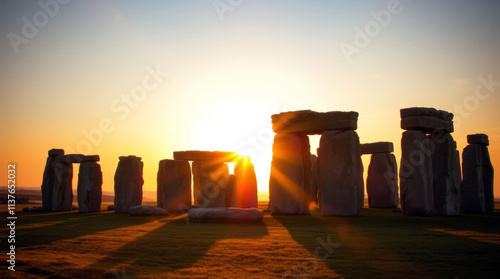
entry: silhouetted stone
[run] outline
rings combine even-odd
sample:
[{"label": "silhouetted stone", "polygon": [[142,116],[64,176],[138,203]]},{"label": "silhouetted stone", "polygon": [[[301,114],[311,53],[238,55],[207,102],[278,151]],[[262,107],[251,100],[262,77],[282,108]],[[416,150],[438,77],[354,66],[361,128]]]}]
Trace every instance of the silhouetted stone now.
[{"label": "silhouetted stone", "polygon": [[144,205],[140,205],[138,206],[133,206],[128,209],[128,213],[133,216],[142,216],[161,215],[169,215],[169,212],[165,209],[159,207],[153,206]]},{"label": "silhouetted stone", "polygon": [[256,174],[255,175],[254,165],[249,161],[237,162],[234,169],[234,173],[236,181],[236,185],[235,189],[236,195],[236,207],[247,208],[258,207],[258,194]]},{"label": "silhouetted stone", "polygon": [[92,155],[74,154],[68,154],[64,155],[58,156],[54,159],[58,162],[75,163],[92,162],[96,162],[100,160],[100,159],[99,155]]},{"label": "silhouetted stone", "polygon": [[249,208],[245,209],[239,208],[193,208],[188,211],[188,215],[191,221],[196,222],[229,222],[227,223],[236,222],[247,222],[249,223],[262,222],[264,214],[263,211],[256,208]]},{"label": "silhouetted stone", "polygon": [[397,207],[399,203],[398,186],[398,182],[397,165],[395,157],[393,154],[385,153],[372,154],[368,169],[368,173],[366,187],[367,189],[369,208],[392,208]]},{"label": "silhouetted stone", "polygon": [[239,158],[238,154],[234,152],[218,151],[205,151],[191,150],[189,151],[177,151],[173,153],[175,161],[176,160],[199,161],[203,161],[207,160],[221,162],[219,163],[226,162],[236,162]]},{"label": "silhouetted stone", "polygon": [[[47,157],[41,188],[43,210],[52,210],[53,191],[55,183],[55,172],[53,164],[56,155]],[[50,150],[49,153],[50,155]]]},{"label": "silhouetted stone", "polygon": [[493,213],[495,205],[494,198],[494,170],[490,158],[489,152],[487,147],[483,145],[482,150],[482,157],[483,179],[484,186],[485,206],[485,213]]},{"label": "silhouetted stone", "polygon": [[225,191],[226,187],[229,183],[229,172],[227,164],[213,161],[193,161],[192,165],[193,177],[194,205],[200,207],[225,207]]},{"label": "silhouetted stone", "polygon": [[158,206],[171,212],[178,211],[191,207],[191,169],[188,161],[176,160],[167,160],[169,159],[159,161],[159,167],[157,177],[157,200]]},{"label": "silhouetted stone", "polygon": [[452,121],[454,116],[452,113],[446,111],[440,110],[434,109],[436,108],[416,107],[412,107],[410,108],[400,109],[401,118],[405,118],[417,116],[427,116],[436,118],[447,121]]},{"label": "silhouetted stone", "polygon": [[447,121],[432,117],[426,116],[416,116],[412,117],[408,117],[401,120],[401,128],[405,130],[419,130],[431,134],[434,130],[438,129],[443,130],[449,133],[454,132],[453,121]]},{"label": "silhouetted stone", "polygon": [[71,211],[72,207],[72,203],[73,197],[72,188],[73,168],[71,163],[55,162],[54,161],[53,166],[55,173],[55,180],[53,192],[52,207],[52,211]]},{"label": "silhouetted stone", "polygon": [[364,204],[364,193],[363,166],[361,160],[359,138],[355,131],[327,131],[322,134],[320,141],[319,159],[320,165],[320,187],[322,192],[321,201],[321,207],[322,215],[353,216],[358,216]]},{"label": "silhouetted stone", "polygon": [[467,142],[470,144],[479,144],[483,146],[489,146],[489,139],[487,135],[485,134],[470,134],[472,135],[467,135]]},{"label": "silhouetted stone", "polygon": [[317,163],[318,159],[316,155],[311,155],[311,180],[310,195],[311,199],[310,201],[315,203],[317,205],[319,204],[318,197],[319,181],[319,177]]},{"label": "silhouetted stone", "polygon": [[107,208],[107,210],[115,210],[115,206],[113,205],[109,205]]},{"label": "silhouetted stone", "polygon": [[229,177],[228,185],[226,186],[225,193],[225,207],[236,207],[236,178],[234,174],[230,174]]},{"label": "silhouetted stone", "polygon": [[48,151],[48,155],[49,157],[53,157],[57,156],[64,155],[64,150],[62,149],[52,149]]},{"label": "silhouetted stone", "polygon": [[428,216],[432,214],[434,209],[433,186],[432,163],[431,152],[427,150],[422,149],[422,146],[429,141],[424,132],[415,130],[403,131],[401,144],[402,150],[402,156],[400,168],[400,200],[404,216]]},{"label": "silhouetted stone", "polygon": [[114,199],[115,209],[117,213],[127,213],[130,207],[141,205],[143,192],[142,189],[144,183],[143,176],[143,163],[138,156],[121,156],[118,164],[114,178],[114,185],[115,195]]},{"label": "silhouetted stone", "polygon": [[288,134],[276,134],[274,138],[269,188],[270,196],[270,206],[272,214],[309,214],[309,199],[311,177],[310,170],[310,150],[309,139],[306,135]]},{"label": "silhouetted stone", "polygon": [[463,172],[463,180],[461,186],[461,201],[462,209],[467,213],[486,213],[484,188],[483,171],[483,162],[481,145],[477,144],[470,144],[464,148],[462,156],[463,156],[462,164]]},{"label": "silhouetted stone", "polygon": [[77,196],[78,204],[79,208],[79,212],[100,212],[102,196],[102,175],[101,168],[99,164],[95,162],[82,162],[80,164],[78,177]]},{"label": "silhouetted stone", "polygon": [[374,143],[368,143],[362,144],[360,145],[361,155],[366,154],[385,153],[390,153],[394,151],[393,143],[391,142],[376,142]]},{"label": "silhouetted stone", "polygon": [[435,144],[435,148],[431,155],[432,159],[433,187],[434,210],[434,214],[438,216],[456,216],[460,215],[460,185],[458,180],[457,182],[456,163],[456,144],[451,135],[447,133],[436,139],[429,135],[429,140],[433,140]]},{"label": "silhouetted stone", "polygon": [[276,114],[271,116],[273,125],[272,128],[275,133],[293,133],[316,134],[320,134],[328,130],[353,130],[357,129],[358,112],[345,112],[335,111],[322,113],[309,110],[302,110],[300,111],[293,111]]}]

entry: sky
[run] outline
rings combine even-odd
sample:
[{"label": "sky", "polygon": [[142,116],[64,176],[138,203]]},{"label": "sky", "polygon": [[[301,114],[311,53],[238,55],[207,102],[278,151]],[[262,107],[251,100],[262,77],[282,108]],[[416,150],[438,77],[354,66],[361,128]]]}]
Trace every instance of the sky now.
[{"label": "sky", "polygon": [[[401,154],[400,109],[415,106],[434,107],[455,113],[455,131],[453,135],[461,152],[466,145],[466,134],[484,133],[489,136],[491,157],[494,167],[500,166],[500,1],[408,1],[275,1],[253,0],[161,1],[89,1],[47,0],[33,1],[5,0],[0,2],[0,128],[2,132],[0,165],[6,168],[11,161],[17,165],[17,187],[40,187],[48,149],[63,148],[68,153],[100,154],[103,173],[103,191],[113,191],[113,179],[119,156],[134,155],[142,157],[144,164],[144,191],[155,191],[159,160],[173,158],[173,150],[211,150],[234,151],[251,156],[255,167],[260,191],[268,191],[272,142],[271,115],[285,111],[307,109],[324,112],[338,110],[359,112],[358,133],[361,142],[393,141],[398,162]],[[310,136],[313,155],[319,144],[319,136]],[[495,176],[495,196],[500,197],[500,175]],[[7,175],[0,176],[0,185],[7,185]],[[370,157],[364,155],[365,177]],[[78,171],[75,165],[74,189]]]}]

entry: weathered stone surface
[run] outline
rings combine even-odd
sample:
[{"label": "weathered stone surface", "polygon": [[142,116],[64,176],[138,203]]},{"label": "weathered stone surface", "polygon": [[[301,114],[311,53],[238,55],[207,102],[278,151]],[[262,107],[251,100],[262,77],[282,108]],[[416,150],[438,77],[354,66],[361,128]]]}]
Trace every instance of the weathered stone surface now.
[{"label": "weathered stone surface", "polygon": [[72,207],[72,203],[73,197],[72,188],[73,168],[71,163],[54,162],[53,166],[55,173],[55,180],[53,192],[52,205],[52,211],[71,211]]},{"label": "weathered stone surface", "polygon": [[457,179],[456,156],[456,144],[453,138],[450,134],[444,134],[442,137],[436,138],[429,136],[429,140],[433,140],[435,144],[435,148],[431,155],[432,160],[433,180],[434,215],[441,216],[456,216],[460,215],[460,185]]},{"label": "weathered stone surface", "polygon": [[57,156],[64,155],[64,150],[62,149],[52,149],[48,151],[48,155],[49,157],[53,157]]},{"label": "weathered stone surface", "polygon": [[230,174],[229,177],[229,181],[227,186],[225,190],[225,207],[236,207],[236,178],[234,174]]},{"label": "weathered stone surface", "polygon": [[127,213],[130,207],[141,205],[143,192],[142,189],[144,183],[143,176],[143,163],[139,157],[131,156],[122,156],[119,161],[114,178],[114,183],[115,197],[114,199],[115,209],[117,213]]},{"label": "weathered stone surface", "polygon": [[364,191],[363,168],[361,159],[358,135],[353,131],[327,131],[322,134],[320,141],[320,152],[319,156],[320,168],[320,187],[322,192],[320,206],[323,215],[327,216],[331,215],[344,216],[358,216],[364,204]]},{"label": "weathered stone surface", "polygon": [[273,148],[273,155],[271,165],[271,171],[269,187],[270,195],[270,206],[272,214],[309,214],[309,199],[311,174],[310,173],[310,150],[309,139],[306,135],[288,134],[277,134],[274,139]]},{"label": "weathered stone surface", "polygon": [[433,132],[433,131],[437,129],[446,131],[446,132],[450,133],[454,131],[453,121],[447,121],[432,117],[426,116],[416,116],[412,117],[408,117],[401,120],[401,128],[405,130],[419,130],[429,134]]},{"label": "weathered stone surface", "polygon": [[250,161],[237,162],[234,169],[234,173],[236,181],[236,185],[235,189],[236,195],[236,207],[245,208],[258,208],[258,194],[257,181],[254,166]]},{"label": "weathered stone surface", "polygon": [[58,162],[75,163],[92,162],[96,162],[100,160],[100,159],[99,155],[92,155],[74,154],[68,154],[64,155],[58,156],[54,159]]},{"label": "weathered stone surface", "polygon": [[158,206],[171,212],[180,211],[185,211],[191,207],[191,169],[188,161],[176,160],[167,160],[169,159],[159,161],[159,167],[157,177],[157,200]]},{"label": "weathered stone surface", "polygon": [[412,108],[408,108],[402,109],[400,110],[401,118],[404,118],[418,116],[428,116],[437,118],[443,120],[448,121],[452,121],[454,116],[452,113],[446,111],[440,110],[434,109],[436,108],[418,107],[410,107]]},{"label": "weathered stone surface", "polygon": [[493,213],[495,205],[494,198],[494,170],[491,161],[488,148],[484,145],[482,148],[482,156],[483,178],[484,187],[485,205],[485,213]]},{"label": "weathered stone surface", "polygon": [[399,203],[397,164],[394,154],[384,153],[379,153],[371,155],[371,160],[368,169],[368,174],[366,186],[367,189],[369,208],[393,208],[397,207]]},{"label": "weathered stone surface", "polygon": [[193,161],[192,165],[193,177],[194,205],[198,207],[225,207],[225,190],[229,183],[229,170],[227,164],[221,163],[218,161]]},{"label": "weathered stone surface", "polygon": [[462,157],[463,180],[461,186],[461,205],[464,212],[469,213],[486,213],[484,188],[483,171],[483,162],[481,145],[477,144],[470,144],[463,149]]},{"label": "weathered stone surface", "polygon": [[390,153],[394,151],[393,143],[391,142],[376,142],[374,143],[369,143],[361,144],[360,146],[361,154],[367,154],[386,153]]},{"label": "weathered stone surface", "polygon": [[404,216],[429,216],[433,213],[434,207],[433,186],[432,163],[431,152],[421,147],[429,141],[424,132],[415,130],[403,131],[401,144],[402,150],[402,155],[400,169],[400,200]]},{"label": "weathered stone surface", "polygon": [[317,206],[319,204],[318,199],[319,180],[318,167],[317,168],[318,162],[318,157],[315,155],[311,155],[311,180],[310,195],[311,199],[310,202],[314,202]]},{"label": "weathered stone surface", "polygon": [[153,206],[144,205],[140,205],[138,206],[133,206],[128,209],[128,213],[133,216],[142,216],[161,215],[169,215],[169,212],[165,209],[159,207]]},{"label": "weathered stone surface", "polygon": [[335,111],[322,113],[309,110],[303,110],[299,111],[293,111],[276,114],[271,116],[273,125],[272,128],[275,133],[293,133],[316,134],[320,134],[328,130],[356,130],[357,126],[358,112],[347,112]]},{"label": "weathered stone surface", "polygon": [[101,168],[99,164],[95,162],[81,162],[79,169],[78,179],[77,194],[77,198],[78,202],[79,212],[100,212],[102,196],[102,173]]},{"label": "weathered stone surface", "polygon": [[176,160],[199,161],[204,161],[206,160],[222,162],[235,162],[239,159],[239,155],[235,152],[217,151],[205,151],[191,150],[189,151],[177,151],[173,153],[175,161]]},{"label": "weathered stone surface", "polygon": [[[42,205],[44,210],[52,210],[53,191],[55,183],[56,178],[55,177],[55,172],[53,162],[54,164],[54,156],[48,156],[46,162],[45,169],[43,174],[43,178],[41,187],[42,199]],[[50,150],[49,153],[50,155]]]},{"label": "weathered stone surface", "polygon": [[487,135],[485,134],[470,134],[472,135],[467,135],[467,142],[470,144],[479,144],[483,146],[489,146],[489,139]]},{"label": "weathered stone surface", "polygon": [[264,214],[263,211],[256,208],[249,208],[245,209],[239,208],[194,208],[188,211],[188,215],[191,221],[196,222],[247,222],[251,223],[258,222],[262,222]]}]

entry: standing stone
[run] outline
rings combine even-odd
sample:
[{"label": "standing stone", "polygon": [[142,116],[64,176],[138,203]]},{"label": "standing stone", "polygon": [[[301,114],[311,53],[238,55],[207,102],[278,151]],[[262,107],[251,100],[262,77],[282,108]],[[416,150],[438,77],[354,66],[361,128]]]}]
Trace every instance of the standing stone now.
[{"label": "standing stone", "polygon": [[143,163],[140,157],[132,156],[122,156],[120,158],[114,178],[114,183],[115,197],[114,199],[115,209],[117,213],[128,213],[128,209],[133,206],[141,205],[143,192],[142,189],[144,183],[143,176]]},{"label": "standing stone", "polygon": [[166,159],[159,162],[159,167],[157,177],[157,199],[158,207],[165,209],[171,212],[183,211],[191,207],[191,169],[188,161],[176,160],[170,160]]},{"label": "standing stone", "polygon": [[355,131],[327,131],[322,134],[320,141],[319,159],[320,165],[320,187],[322,192],[321,201],[321,207],[322,215],[353,216],[358,216],[364,204],[364,192],[363,167],[361,159],[359,137]]},{"label": "standing stone", "polygon": [[429,136],[429,139],[434,141],[435,145],[435,149],[432,153],[433,191],[434,207],[434,214],[438,216],[458,216],[460,213],[460,185],[457,179],[458,174],[456,172],[456,144],[452,137],[448,132],[439,137],[435,137]]},{"label": "standing stone", "polygon": [[272,214],[309,214],[310,172],[310,150],[309,139],[306,135],[290,134],[276,134],[274,138],[270,180],[269,184],[270,198],[270,206]]},{"label": "standing stone", "polygon": [[470,144],[464,148],[462,164],[463,172],[463,180],[461,185],[462,209],[467,213],[486,213],[484,189],[482,149],[480,144]]},{"label": "standing stone", "polygon": [[64,150],[60,149],[52,149],[48,151],[48,155],[46,162],[41,188],[42,196],[42,204],[43,210],[52,210],[53,191],[55,183],[55,172],[53,166],[54,161],[56,156],[64,155]]},{"label": "standing stone", "polygon": [[368,197],[368,203],[370,208],[394,208],[398,206],[399,202],[398,187],[397,164],[394,154],[386,153],[378,153],[372,155],[368,169],[368,174],[366,186]]},{"label": "standing stone", "polygon": [[53,162],[53,166],[55,173],[55,180],[53,192],[52,207],[52,211],[71,211],[73,198],[72,188],[73,168],[71,163],[59,162],[55,161],[57,162]]},{"label": "standing stone", "polygon": [[193,161],[192,165],[193,173],[194,205],[198,207],[225,207],[225,192],[226,188],[229,183],[229,172],[228,165],[224,163],[220,163],[219,161]]},{"label": "standing stone", "polygon": [[494,198],[494,170],[490,158],[489,152],[487,146],[482,146],[482,156],[483,178],[484,187],[485,205],[485,213],[493,213],[495,205]]},{"label": "standing stone", "polygon": [[318,159],[316,155],[311,155],[311,183],[310,192],[311,202],[314,202],[317,206],[318,204],[318,192],[319,184],[318,163]]},{"label": "standing stone", "polygon": [[235,191],[236,193],[236,207],[245,208],[258,208],[258,194],[257,181],[254,166],[249,160],[244,160],[243,162],[239,162],[235,164],[234,172],[236,183]]},{"label": "standing stone", "polygon": [[424,132],[417,130],[409,130],[404,132],[403,131],[401,144],[402,150],[402,156],[400,168],[401,205],[404,216],[428,216],[432,214],[434,209],[433,186],[432,163],[431,152],[424,147],[429,140]]},{"label": "standing stone", "polygon": [[80,164],[78,177],[77,196],[79,212],[100,212],[102,196],[102,173],[100,165],[96,162],[82,162]]},{"label": "standing stone", "polygon": [[228,184],[226,188],[225,195],[225,207],[236,207],[236,178],[234,174],[230,174],[229,176],[229,180]]}]

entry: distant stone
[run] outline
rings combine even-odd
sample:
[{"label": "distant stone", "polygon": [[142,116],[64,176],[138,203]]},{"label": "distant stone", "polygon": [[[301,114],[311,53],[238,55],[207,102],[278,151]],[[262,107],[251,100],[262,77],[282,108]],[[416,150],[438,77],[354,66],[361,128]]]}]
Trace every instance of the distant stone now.
[{"label": "distant stone", "polygon": [[361,155],[365,154],[386,153],[390,153],[394,151],[393,143],[391,142],[377,142],[373,143],[368,143],[362,144],[360,145],[361,151]]},{"label": "distant stone", "polygon": [[319,203],[318,198],[319,182],[318,163],[317,165],[318,159],[316,155],[311,155],[311,177],[310,198],[310,202],[314,202],[317,206]]},{"label": "distant stone", "polygon": [[52,204],[52,211],[71,211],[72,207],[72,203],[73,197],[72,188],[73,168],[71,163],[53,162],[53,166],[55,173],[55,179],[53,191]]},{"label": "distant stone", "polygon": [[456,144],[453,138],[450,134],[444,134],[442,137],[434,139],[431,135],[429,139],[434,141],[435,145],[435,148],[431,155],[432,161],[433,179],[434,215],[441,216],[456,216],[460,215],[460,183],[457,179],[456,156]]},{"label": "distant stone", "polygon": [[249,208],[245,209],[239,208],[193,208],[188,211],[188,215],[191,221],[196,222],[247,222],[251,223],[262,222],[264,216],[264,212],[256,208]]},{"label": "distant stone", "polygon": [[429,134],[438,129],[449,133],[454,132],[453,121],[447,121],[432,117],[426,116],[416,116],[412,117],[408,117],[401,120],[401,128],[405,130],[419,130]]},{"label": "distant stone", "polygon": [[134,206],[128,209],[128,213],[133,216],[142,216],[161,215],[169,215],[168,211],[162,208],[154,206],[142,205],[138,206]]},{"label": "distant stone", "polygon": [[489,146],[489,139],[487,135],[485,134],[470,134],[472,135],[467,135],[467,142],[470,144],[479,144],[483,146]]},{"label": "distant stone", "polygon": [[114,178],[114,187],[115,193],[114,202],[115,208],[117,213],[127,213],[130,207],[141,205],[142,201],[143,187],[144,182],[143,177],[143,164],[139,157],[131,156],[126,157],[122,156],[119,161]]},{"label": "distant stone", "polygon": [[320,141],[320,152],[319,156],[320,168],[320,187],[322,194],[320,203],[322,215],[327,216],[335,215],[338,216],[358,216],[364,204],[364,191],[363,168],[361,160],[359,138],[355,131],[327,131],[322,134]]},{"label": "distant stone", "polygon": [[82,162],[80,164],[78,177],[77,196],[78,204],[79,208],[79,212],[100,212],[102,196],[102,173],[101,168],[99,164],[95,162]]},{"label": "distant stone", "polygon": [[309,110],[302,110],[300,111],[291,111],[272,115],[272,128],[275,133],[293,133],[316,134],[321,134],[325,131],[330,130],[356,130],[357,128],[358,112],[348,112],[334,111],[322,113]]},{"label": "distant stone", "polygon": [[166,159],[159,162],[159,167],[157,177],[157,199],[158,207],[163,208],[171,212],[182,211],[189,209],[191,206],[191,168],[188,161],[176,160],[170,160]]},{"label": "distant stone", "polygon": [[57,156],[64,155],[64,150],[62,149],[52,149],[48,151],[48,155],[49,157],[53,157]]},{"label": "distant stone", "polygon": [[205,151],[191,150],[189,151],[177,151],[173,153],[175,161],[176,160],[199,161],[205,161],[207,160],[223,162],[235,162],[239,159],[239,155],[235,152],[217,151]]},{"label": "distant stone", "polygon": [[376,153],[371,156],[371,160],[368,169],[368,173],[366,186],[368,197],[368,203],[370,208],[393,208],[397,207],[399,203],[398,184],[397,163],[394,154],[384,153]]},{"label": "distant stone", "polygon": [[494,193],[494,170],[491,161],[488,148],[484,145],[482,148],[482,157],[483,179],[484,186],[485,206],[485,213],[493,213],[495,208]]},{"label": "distant stone", "polygon": [[418,107],[412,107],[410,108],[400,109],[401,118],[405,118],[417,116],[428,116],[436,118],[447,121],[452,121],[454,117],[455,116],[451,113],[446,111],[440,110],[434,109],[436,108]]},{"label": "distant stone", "polygon": [[234,168],[235,181],[236,203],[236,207],[247,208],[258,208],[258,194],[257,181],[254,166],[250,161],[237,162]]},{"label": "distant stone", "polygon": [[193,187],[194,205],[200,207],[225,207],[225,190],[229,183],[229,170],[228,165],[219,161],[195,161],[192,163],[193,181]]},{"label": "distant stone", "polygon": [[92,155],[74,154],[68,154],[64,155],[58,156],[54,159],[58,162],[76,163],[91,162],[96,162],[100,160],[100,159],[99,155]]},{"label": "distant stone", "polygon": [[310,148],[309,139],[306,135],[288,134],[276,134],[274,138],[269,187],[270,202],[270,206],[272,214],[309,214],[309,198],[311,178],[310,169]]},{"label": "distant stone", "polygon": [[486,212],[484,187],[483,172],[483,162],[481,145],[477,144],[470,144],[464,148],[462,156],[463,156],[462,164],[463,174],[463,180],[461,186],[461,204],[462,208],[465,213],[477,213],[481,214]]},{"label": "distant stone", "polygon": [[423,149],[421,147],[430,141],[424,132],[416,130],[410,130],[403,132],[401,143],[402,155],[400,169],[400,198],[403,214],[406,216],[428,216],[432,215],[434,208],[432,162],[431,151]]},{"label": "distant stone", "polygon": [[113,205],[109,205],[107,208],[107,210],[115,210],[115,206]]},{"label": "distant stone", "polygon": [[[45,168],[43,175],[41,188],[42,198],[42,203],[44,210],[52,210],[53,191],[56,179],[55,175],[54,164],[55,159],[55,155],[47,157]],[[50,150],[49,153],[50,155]]]}]

